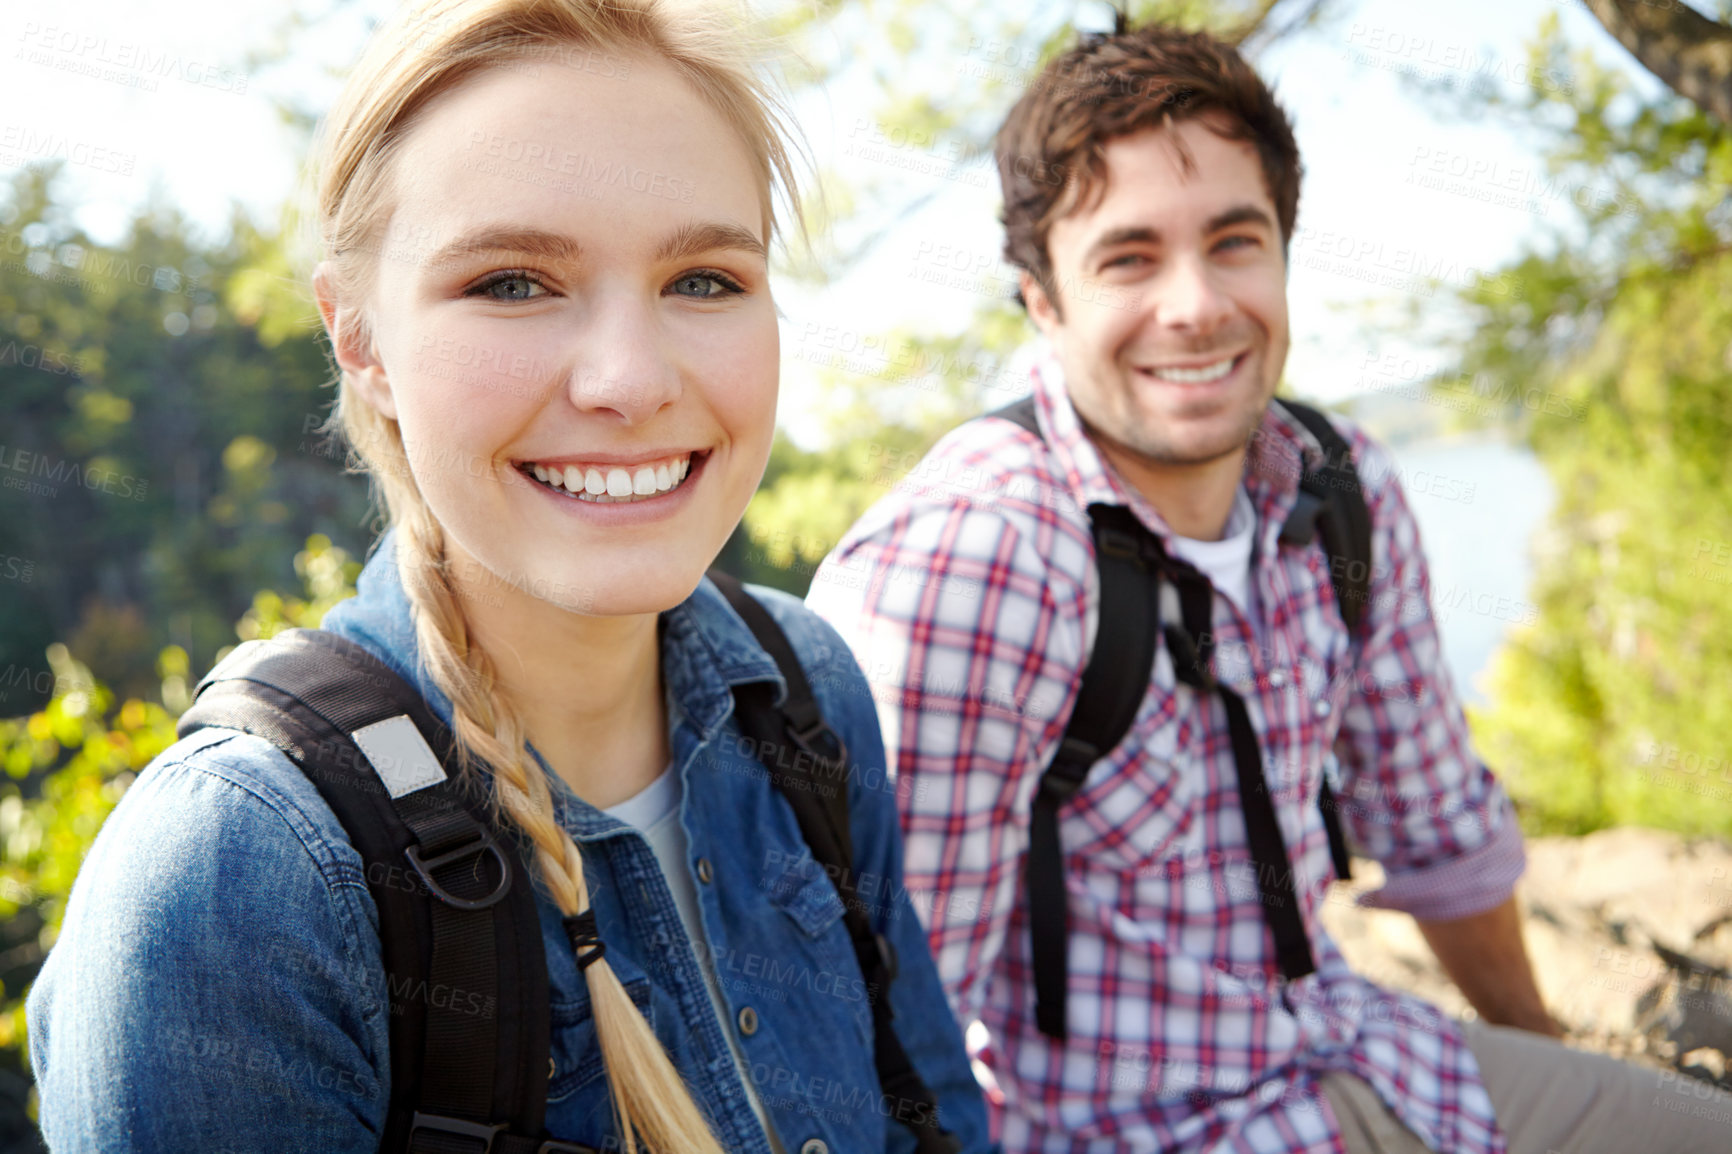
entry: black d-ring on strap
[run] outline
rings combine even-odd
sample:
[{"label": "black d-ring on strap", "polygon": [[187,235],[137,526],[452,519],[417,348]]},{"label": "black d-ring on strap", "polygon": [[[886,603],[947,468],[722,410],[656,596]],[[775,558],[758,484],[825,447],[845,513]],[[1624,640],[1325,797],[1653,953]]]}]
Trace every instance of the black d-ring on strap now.
[{"label": "black d-ring on strap", "polygon": [[[430,858],[422,858],[420,844],[409,845],[403,852],[433,894],[447,904],[463,910],[478,910],[488,908],[502,899],[511,888],[512,872],[509,859],[485,827],[478,827],[479,838]],[[491,852],[500,867],[500,878],[496,887],[490,894],[478,899],[465,899],[452,894],[435,879],[432,872],[450,863],[484,851]]]}]

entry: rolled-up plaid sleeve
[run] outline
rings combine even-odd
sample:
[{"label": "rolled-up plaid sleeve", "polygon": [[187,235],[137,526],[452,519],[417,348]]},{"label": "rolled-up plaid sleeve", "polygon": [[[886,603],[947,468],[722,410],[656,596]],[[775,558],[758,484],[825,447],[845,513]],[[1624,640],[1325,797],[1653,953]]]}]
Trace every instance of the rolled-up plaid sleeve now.
[{"label": "rolled-up plaid sleeve", "polygon": [[1374,525],[1372,579],[1363,647],[1335,746],[1343,774],[1341,811],[1356,848],[1385,867],[1386,884],[1359,899],[1366,905],[1403,910],[1424,920],[1449,920],[1490,910],[1508,898],[1525,867],[1523,842],[1510,801],[1498,780],[1477,756],[1443,656],[1432,608],[1431,587],[1418,530],[1389,455],[1379,446],[1359,436],[1354,450]]}]

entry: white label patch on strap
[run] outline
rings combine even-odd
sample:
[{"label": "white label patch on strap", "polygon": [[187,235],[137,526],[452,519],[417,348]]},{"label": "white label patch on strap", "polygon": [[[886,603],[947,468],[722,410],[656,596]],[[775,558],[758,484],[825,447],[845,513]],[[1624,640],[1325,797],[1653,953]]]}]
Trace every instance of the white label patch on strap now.
[{"label": "white label patch on strap", "polygon": [[447,775],[433,751],[410,718],[404,714],[356,730],[351,735],[394,799],[446,780]]}]

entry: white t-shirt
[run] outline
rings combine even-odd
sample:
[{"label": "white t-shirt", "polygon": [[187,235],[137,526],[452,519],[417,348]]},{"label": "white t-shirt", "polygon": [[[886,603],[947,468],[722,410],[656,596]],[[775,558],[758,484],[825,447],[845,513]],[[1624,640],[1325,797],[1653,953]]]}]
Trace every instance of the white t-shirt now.
[{"label": "white t-shirt", "polygon": [[1240,484],[1221,541],[1205,541],[1177,536],[1171,538],[1172,552],[1191,564],[1208,577],[1215,588],[1230,599],[1244,614],[1247,620],[1255,621],[1250,574],[1256,522],[1255,512],[1244,486]]},{"label": "white t-shirt", "polygon": [[697,894],[688,860],[689,844],[679,817],[684,786],[680,777],[670,767],[640,793],[603,811],[640,831],[648,842],[666,879],[682,923],[704,976],[708,994],[744,1085],[750,1105],[760,1121],[775,1154],[786,1153],[753,1084],[742,1049],[729,1023],[726,1005],[703,924]]}]

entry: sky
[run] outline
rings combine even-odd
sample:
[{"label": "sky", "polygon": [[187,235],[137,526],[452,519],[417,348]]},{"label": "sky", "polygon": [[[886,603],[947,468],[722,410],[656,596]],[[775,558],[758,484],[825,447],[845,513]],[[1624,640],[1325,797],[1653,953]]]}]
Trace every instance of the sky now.
[{"label": "sky", "polygon": [[[1526,45],[1553,14],[1568,38],[1649,91],[1657,86],[1574,0],[1339,0],[1328,24],[1281,43],[1253,60],[1291,116],[1306,169],[1287,285],[1292,343],[1286,381],[1300,395],[1330,402],[1368,391],[1406,390],[1449,363],[1451,349],[1404,318],[1402,306],[1417,303],[1424,326],[1448,317],[1448,292],[1425,283],[1427,273],[1460,285],[1570,225],[1573,198],[1594,198],[1602,189],[1550,179],[1520,122],[1480,108],[1446,114],[1414,81],[1462,85],[1485,76],[1504,86],[1558,82],[1526,68]],[[323,67],[344,68],[365,39],[365,13],[384,14],[392,0],[194,0],[10,0],[0,12],[0,176],[43,157],[67,156],[66,192],[78,205],[78,222],[99,242],[117,240],[141,203],[171,203],[214,238],[224,234],[235,204],[268,226],[298,185],[300,137],[280,119],[275,99],[318,111],[335,95],[337,82]],[[822,287],[786,278],[775,287],[783,318],[780,423],[800,444],[817,445],[824,434],[814,373],[896,325],[935,335],[962,333],[984,295],[1008,296],[1015,275],[999,260],[998,183],[988,160],[957,166],[952,142],[884,138],[874,126],[880,94],[863,75],[875,67],[944,68],[952,85],[989,75],[1024,84],[1032,62],[1005,46],[983,45],[951,58],[918,40],[911,55],[878,52],[846,21],[819,31],[858,67],[794,102],[796,124],[816,167],[833,168],[886,206],[922,202],[892,223],[862,258]],[[1479,676],[1512,621],[1529,612],[1527,543],[1553,502],[1541,465],[1519,447],[1421,444],[1396,447],[1429,556],[1447,657],[1464,697],[1484,700]],[[247,54],[278,37],[296,3],[314,29],[279,66],[252,67]],[[1105,4],[1065,0],[1073,23],[1100,28],[1110,17]],[[1022,391],[1020,377],[1005,373],[1003,401]]]},{"label": "sky", "polygon": [[[1547,14],[1557,14],[1570,40],[1651,83],[1575,0],[1342,0],[1331,23],[1276,47],[1256,60],[1294,119],[1306,173],[1288,286],[1293,344],[1287,378],[1300,393],[1326,400],[1421,379],[1449,350],[1414,344],[1389,305],[1415,299],[1429,312],[1446,296],[1422,283],[1425,272],[1458,284],[1504,261],[1570,219],[1570,197],[1595,196],[1595,188],[1551,182],[1511,121],[1493,114],[1443,119],[1410,81],[1413,74],[1463,83],[1480,74],[1509,83],[1553,83],[1527,70],[1524,47]],[[83,203],[79,221],[99,240],[115,238],[136,206],[154,194],[220,234],[235,202],[269,222],[297,183],[298,138],[277,116],[270,97],[289,92],[304,106],[320,107],[335,89],[317,66],[352,59],[365,32],[359,13],[322,21],[286,67],[248,71],[247,50],[268,44],[291,9],[288,1],[183,0],[167,5],[121,0],[15,0],[0,17],[0,175],[44,155],[70,157],[69,191]],[[851,79],[796,103],[796,120],[816,162],[880,182],[891,197],[931,192],[931,199],[888,231],[865,260],[822,290],[784,284],[784,424],[804,441],[811,427],[801,401],[815,355],[899,323],[949,333],[964,328],[982,293],[1005,292],[1013,275],[1000,261],[997,180],[986,161],[960,170],[949,163],[944,140],[927,148],[874,136],[868,125],[877,94]],[[1027,72],[1013,52],[985,48],[955,63],[958,75]],[[1072,4],[1081,23],[1104,20],[1104,4]],[[333,0],[303,0],[302,10],[319,16]],[[383,12],[388,0],[360,0],[359,11]]]}]

